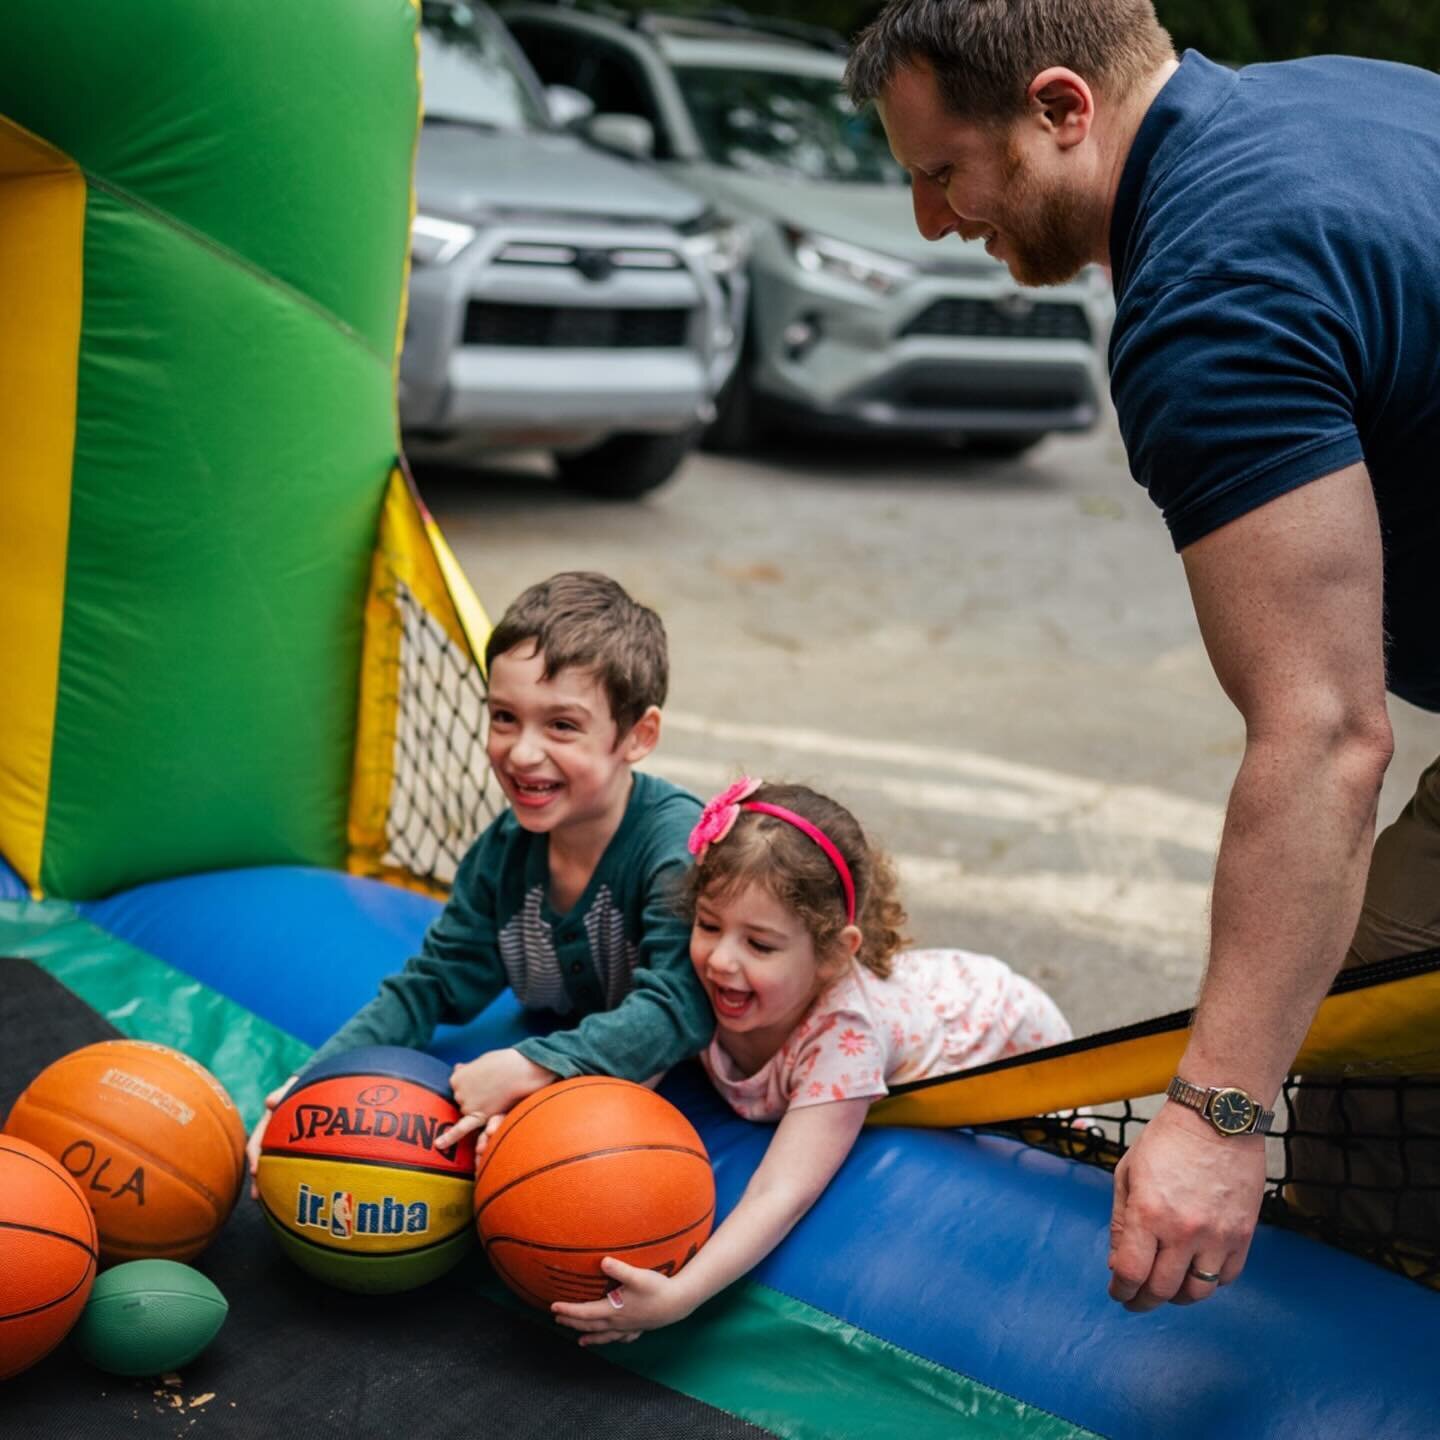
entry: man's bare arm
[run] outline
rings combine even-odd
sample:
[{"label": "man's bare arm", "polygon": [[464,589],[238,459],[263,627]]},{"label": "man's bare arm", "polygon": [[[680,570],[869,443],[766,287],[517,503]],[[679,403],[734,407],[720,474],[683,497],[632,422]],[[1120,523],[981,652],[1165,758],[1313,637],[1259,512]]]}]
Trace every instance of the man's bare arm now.
[{"label": "man's bare arm", "polygon": [[[1196,1085],[1239,1085],[1263,1104],[1270,1104],[1341,961],[1359,913],[1380,785],[1392,746],[1384,695],[1381,550],[1377,515],[1366,469],[1357,465],[1300,488],[1214,532],[1182,553],[1197,615],[1218,678],[1246,720],[1246,752],[1229,801],[1214,885],[1210,961],[1181,1075]],[[1247,1256],[1265,1180],[1263,1143],[1259,1137],[1222,1138],[1192,1111],[1170,1103],[1153,1119],[1117,1169],[1110,1258],[1112,1296],[1134,1310],[1201,1300],[1238,1275]]]},{"label": "man's bare arm", "polygon": [[1380,532],[1368,472],[1359,464],[1298,489],[1190,546],[1183,557],[1199,624],[1217,676],[1246,721],[1246,749],[1229,801],[1214,882],[1210,961],[1183,1073],[1196,1084],[1239,1084],[1267,1103],[1275,1095],[1351,939],[1361,905],[1380,785],[1393,746],[1385,703]]}]

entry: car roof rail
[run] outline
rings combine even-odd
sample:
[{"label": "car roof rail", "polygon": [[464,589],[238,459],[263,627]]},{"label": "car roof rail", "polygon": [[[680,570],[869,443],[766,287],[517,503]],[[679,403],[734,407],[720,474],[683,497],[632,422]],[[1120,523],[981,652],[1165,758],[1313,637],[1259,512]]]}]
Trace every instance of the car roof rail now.
[{"label": "car roof rail", "polygon": [[[607,0],[521,0],[521,4],[531,4],[541,6],[550,6],[556,9],[569,10],[610,20],[626,26],[633,26],[637,12],[614,4]],[[513,7],[501,0],[500,7],[502,12]]]},{"label": "car roof rail", "polygon": [[732,5],[706,5],[661,11],[641,10],[633,12],[632,25],[652,32],[682,33],[687,24],[711,25],[750,32],[758,36],[787,39],[811,48],[817,48],[848,55],[849,45],[842,35],[828,27],[782,18],[754,14]]},{"label": "car roof rail", "polygon": [[732,5],[702,4],[667,10],[617,5],[608,0],[522,0],[522,3],[545,4],[614,21],[650,36],[685,33],[687,26],[711,26],[751,32],[755,37],[782,38],[812,48],[847,54],[849,47],[844,37],[828,27],[780,18],[753,14]]},{"label": "car roof rail", "polygon": [[540,3],[553,3],[557,8],[573,10],[594,15],[626,25],[632,25],[635,11],[612,3],[608,0],[540,0]]}]

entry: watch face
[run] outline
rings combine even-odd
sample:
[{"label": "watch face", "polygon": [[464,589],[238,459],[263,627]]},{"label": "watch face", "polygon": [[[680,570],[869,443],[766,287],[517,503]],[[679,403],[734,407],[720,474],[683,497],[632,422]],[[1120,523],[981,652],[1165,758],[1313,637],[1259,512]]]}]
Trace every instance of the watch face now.
[{"label": "watch face", "polygon": [[1215,1093],[1211,1103],[1210,1115],[1215,1127],[1223,1133],[1231,1135],[1243,1133],[1250,1127],[1256,1107],[1245,1093],[1237,1089],[1222,1089]]}]

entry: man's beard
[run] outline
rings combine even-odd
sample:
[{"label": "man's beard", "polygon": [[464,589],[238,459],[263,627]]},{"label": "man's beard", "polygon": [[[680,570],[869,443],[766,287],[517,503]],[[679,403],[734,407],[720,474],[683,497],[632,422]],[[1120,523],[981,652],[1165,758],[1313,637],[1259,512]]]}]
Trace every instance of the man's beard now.
[{"label": "man's beard", "polygon": [[1005,211],[996,224],[1006,244],[1012,276],[1023,286],[1049,286],[1062,284],[1074,278],[1091,261],[1096,220],[1092,205],[1078,189],[1042,189],[1015,141],[1010,139],[1005,156]]}]

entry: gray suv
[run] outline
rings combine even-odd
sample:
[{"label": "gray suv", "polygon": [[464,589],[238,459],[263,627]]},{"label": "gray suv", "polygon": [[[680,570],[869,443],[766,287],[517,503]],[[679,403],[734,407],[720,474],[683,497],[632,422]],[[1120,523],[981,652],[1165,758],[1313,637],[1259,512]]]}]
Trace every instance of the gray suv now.
[{"label": "gray suv", "polygon": [[504,447],[551,450],[562,479],[594,493],[631,497],[658,485],[675,470],[714,411],[714,399],[736,366],[745,310],[746,231],[721,221],[710,204],[656,172],[652,164],[603,152],[554,124],[540,83],[495,16],[482,4],[426,2],[420,38],[426,116],[418,149],[409,305],[400,374],[400,413],[407,451],[415,458],[467,462]]},{"label": "gray suv", "polygon": [[1072,284],[1039,293],[1021,288],[979,242],[926,243],[915,229],[906,175],[895,165],[875,117],[854,112],[841,90],[845,45],[830,33],[720,10],[688,16],[528,2],[502,7],[506,22],[545,83],[580,90],[605,121],[616,113],[642,117],[653,139],[652,151],[675,179],[750,223],[753,239],[751,323],[744,363],[724,395],[712,439],[727,447],[744,447],[767,420],[783,413],[828,429],[957,436],[990,453],[1017,453],[1051,431],[1084,429],[1095,423],[1105,383],[1102,356],[1113,309],[1107,278],[1096,268]]}]

